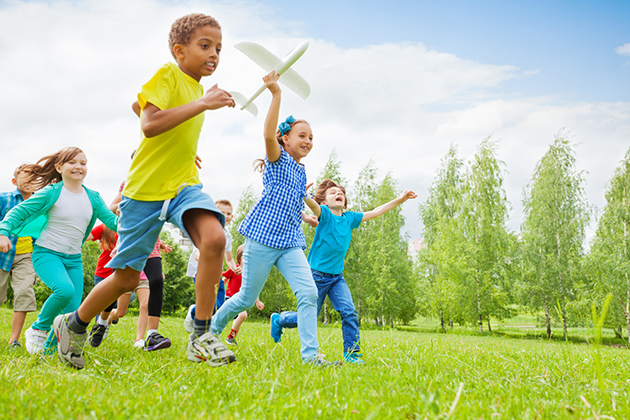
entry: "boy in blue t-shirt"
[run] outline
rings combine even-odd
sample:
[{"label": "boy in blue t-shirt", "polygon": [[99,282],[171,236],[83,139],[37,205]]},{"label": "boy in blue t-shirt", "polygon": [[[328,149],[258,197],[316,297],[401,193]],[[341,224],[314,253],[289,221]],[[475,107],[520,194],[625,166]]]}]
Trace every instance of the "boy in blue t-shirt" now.
[{"label": "boy in blue t-shirt", "polygon": [[[308,206],[319,219],[314,239],[308,256],[308,260],[318,291],[318,303],[317,314],[320,312],[324,299],[329,296],[334,308],[341,314],[344,349],[344,360],[353,363],[363,363],[360,349],[359,320],[348,286],[343,276],[344,261],[352,238],[352,230],[357,228],[361,223],[378,217],[406,201],[417,197],[413,191],[406,191],[399,197],[370,211],[363,213],[343,211],[348,206],[344,187],[327,178],[318,186],[314,199],[305,199]],[[271,314],[271,335],[276,343],[280,341],[283,328],[297,328],[297,312],[284,312]]]}]

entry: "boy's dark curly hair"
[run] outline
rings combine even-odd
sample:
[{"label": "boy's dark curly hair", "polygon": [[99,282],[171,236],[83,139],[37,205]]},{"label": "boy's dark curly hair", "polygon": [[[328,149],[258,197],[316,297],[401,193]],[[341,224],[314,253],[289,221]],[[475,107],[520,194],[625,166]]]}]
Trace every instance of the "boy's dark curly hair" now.
[{"label": "boy's dark curly hair", "polygon": [[169,35],[169,47],[172,55],[175,59],[174,46],[178,44],[181,45],[187,45],[190,41],[190,39],[195,30],[201,27],[208,25],[221,30],[221,27],[217,21],[211,16],[198,13],[194,13],[182,17],[176,20],[172,25]]}]

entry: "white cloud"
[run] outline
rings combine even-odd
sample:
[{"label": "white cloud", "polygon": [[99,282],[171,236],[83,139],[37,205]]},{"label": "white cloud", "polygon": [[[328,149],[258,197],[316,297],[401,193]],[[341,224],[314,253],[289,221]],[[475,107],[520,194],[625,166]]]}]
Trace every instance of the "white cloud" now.
[{"label": "white cloud", "polygon": [[[501,140],[499,152],[509,172],[505,187],[514,206],[512,228],[518,228],[521,193],[538,161],[558,130],[565,126],[572,131],[578,144],[578,163],[590,172],[587,177],[590,201],[603,206],[603,186],[626,149],[630,135],[630,103],[562,103],[550,91],[548,97],[514,98],[502,91],[502,83],[516,78],[535,77],[535,72],[523,72],[511,65],[489,65],[428,49],[421,43],[384,44],[345,49],[319,39],[310,39],[311,47],[293,67],[311,83],[312,94],[305,102],[285,88],[281,114],[307,118],[315,134],[315,149],[304,161],[309,179],[315,179],[333,149],[337,150],[344,176],[352,182],[371,157],[384,172],[390,169],[402,188],[415,190],[421,198],[405,205],[404,211],[412,237],[420,236],[416,208],[425,195],[440,160],[451,142],[459,143],[461,156],[471,158],[477,144],[489,135]],[[223,27],[224,47],[218,72],[204,83],[207,88],[214,84],[249,95],[258,87],[264,72],[232,46],[243,39],[258,42],[282,56],[303,39],[293,35],[296,26],[284,17],[280,23],[268,9],[248,1],[246,7],[238,2],[224,3],[209,8],[207,2],[189,2],[184,6],[152,0],[102,2],[90,0],[81,2],[9,2],[0,7],[0,106],[2,130],[0,136],[0,192],[12,189],[10,181],[13,168],[25,161],[32,161],[63,146],[76,145],[86,150],[90,171],[85,183],[101,192],[106,200],[113,198],[129,164],[129,156],[139,140],[138,122],[130,107],[138,91],[159,65],[171,59],[166,40],[171,21],[194,10],[215,15]],[[258,118],[237,110],[223,109],[207,113],[199,145],[199,155],[205,160],[201,176],[207,191],[214,197],[235,200],[250,183],[260,192],[260,176],[252,172],[251,162],[265,153],[261,132],[270,95],[263,93],[256,102],[260,112]]]},{"label": "white cloud", "polygon": [[617,54],[622,55],[626,55],[630,56],[630,43],[627,43],[623,45],[616,48],[615,51]]}]

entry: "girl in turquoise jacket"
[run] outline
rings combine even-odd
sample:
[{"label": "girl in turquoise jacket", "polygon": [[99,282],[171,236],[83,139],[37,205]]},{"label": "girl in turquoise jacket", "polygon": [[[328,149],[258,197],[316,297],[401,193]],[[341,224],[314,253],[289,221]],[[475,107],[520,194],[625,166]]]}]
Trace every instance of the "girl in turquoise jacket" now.
[{"label": "girl in turquoise jacket", "polygon": [[25,333],[27,351],[32,354],[43,352],[54,318],[61,313],[72,312],[79,308],[83,292],[83,269],[81,257],[81,248],[98,218],[111,230],[116,231],[118,218],[107,206],[98,193],[83,186],[83,181],[87,173],[87,159],[81,148],[69,147],[42,158],[35,164],[25,166],[29,174],[29,181],[39,190],[30,198],[11,210],[0,223],[0,252],[6,252],[12,247],[7,235],[11,233],[31,236],[37,238],[33,250],[33,266],[40,279],[52,290],[52,294],[45,302],[37,319]]}]

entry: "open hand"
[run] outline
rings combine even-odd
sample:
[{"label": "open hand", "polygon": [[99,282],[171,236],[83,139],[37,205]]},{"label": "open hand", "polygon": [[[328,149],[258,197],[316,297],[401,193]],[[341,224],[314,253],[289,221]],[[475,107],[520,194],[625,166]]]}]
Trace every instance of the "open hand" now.
[{"label": "open hand", "polygon": [[413,199],[417,198],[417,196],[415,192],[407,190],[409,191],[404,191],[402,195],[398,198],[402,201],[400,202],[403,203],[409,199]]}]

